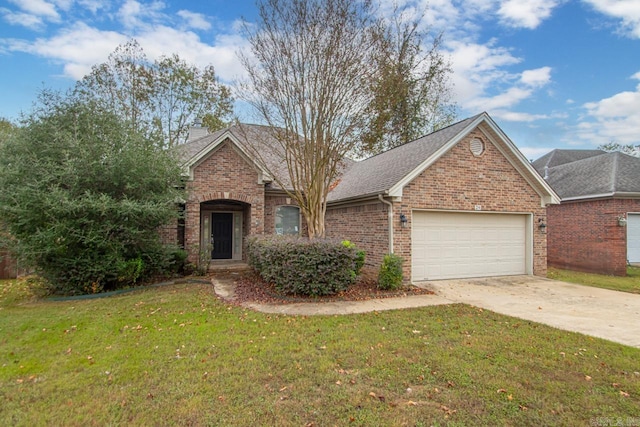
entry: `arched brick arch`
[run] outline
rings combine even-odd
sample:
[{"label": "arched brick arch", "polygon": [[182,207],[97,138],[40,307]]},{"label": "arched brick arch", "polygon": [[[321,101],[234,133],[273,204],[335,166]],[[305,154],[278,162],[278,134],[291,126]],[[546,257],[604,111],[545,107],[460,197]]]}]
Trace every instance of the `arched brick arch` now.
[{"label": "arched brick arch", "polygon": [[251,205],[259,203],[259,201],[252,197],[244,193],[236,192],[209,191],[196,196],[196,202],[201,203],[208,201],[217,200],[231,200],[240,201]]}]

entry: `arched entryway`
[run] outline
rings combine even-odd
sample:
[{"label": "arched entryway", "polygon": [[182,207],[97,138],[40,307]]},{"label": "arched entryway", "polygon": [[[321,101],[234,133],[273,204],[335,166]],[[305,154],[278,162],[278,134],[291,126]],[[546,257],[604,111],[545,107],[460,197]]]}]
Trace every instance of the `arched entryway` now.
[{"label": "arched entryway", "polygon": [[212,260],[243,260],[243,241],[249,230],[248,226],[251,215],[250,210],[252,206],[247,203],[234,200],[221,199],[219,200],[212,200],[200,203],[200,233],[201,239],[200,248],[206,250],[210,255]]}]

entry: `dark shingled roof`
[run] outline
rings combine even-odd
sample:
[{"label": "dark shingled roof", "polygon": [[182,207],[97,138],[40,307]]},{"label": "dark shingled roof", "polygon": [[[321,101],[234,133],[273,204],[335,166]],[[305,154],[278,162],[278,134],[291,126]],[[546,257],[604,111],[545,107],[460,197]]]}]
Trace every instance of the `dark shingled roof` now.
[{"label": "dark shingled roof", "polygon": [[547,167],[549,168],[596,156],[607,153],[602,150],[581,150],[577,149],[571,150],[559,149],[555,149],[536,160],[532,164],[537,171],[544,177],[544,168]]},{"label": "dark shingled roof", "polygon": [[599,150],[555,150],[532,163],[544,178],[546,164],[550,164],[547,172],[547,181],[560,197],[564,200],[595,197],[601,197],[634,193],[640,196],[640,159],[620,152],[609,153]]},{"label": "dark shingled roof", "polygon": [[[484,116],[489,124],[493,123],[486,113],[482,113],[441,129],[416,140],[361,161],[354,161],[344,158],[343,172],[328,197],[328,202],[332,203],[359,198],[372,197],[397,191],[396,186],[402,185],[403,181],[412,178],[412,174],[419,173],[421,168],[442,149],[462,137],[470,130],[470,126]],[[284,153],[278,153],[278,145],[274,140],[273,128],[259,125],[237,124],[178,146],[178,151],[186,167],[193,167],[214,148],[216,143],[220,143],[225,135],[231,134],[233,140],[248,157],[253,159],[257,169],[265,169],[261,172],[271,171],[278,175],[286,188],[291,186],[284,160]],[[547,184],[540,179],[541,191],[555,197]],[[267,167],[260,168],[260,162],[256,162],[256,149]],[[272,182],[271,188],[279,188],[276,182]],[[532,177],[538,179],[535,172],[531,170]]]},{"label": "dark shingled roof", "polygon": [[328,201],[336,201],[356,197],[383,193],[391,188],[448,142],[462,131],[480,115],[463,120],[411,142],[387,151],[362,161],[356,162],[345,172],[336,188],[329,195]]}]

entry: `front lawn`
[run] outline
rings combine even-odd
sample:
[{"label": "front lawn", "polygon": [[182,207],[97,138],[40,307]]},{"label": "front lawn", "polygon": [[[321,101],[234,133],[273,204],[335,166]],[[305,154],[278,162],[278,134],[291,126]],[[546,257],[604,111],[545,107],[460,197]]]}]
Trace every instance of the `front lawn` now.
[{"label": "front lawn", "polygon": [[57,302],[33,299],[20,281],[1,281],[0,304],[0,425],[221,425],[336,426],[359,425],[610,425],[618,420],[637,423],[640,404],[640,350],[463,305],[456,305],[343,316],[298,317],[261,314],[217,300],[210,285],[182,284],[142,290],[107,298]]},{"label": "front lawn", "polygon": [[640,294],[640,267],[627,266],[627,276],[625,277],[602,275],[550,268],[549,267],[547,277],[556,280],[580,284],[590,286],[632,293]]}]

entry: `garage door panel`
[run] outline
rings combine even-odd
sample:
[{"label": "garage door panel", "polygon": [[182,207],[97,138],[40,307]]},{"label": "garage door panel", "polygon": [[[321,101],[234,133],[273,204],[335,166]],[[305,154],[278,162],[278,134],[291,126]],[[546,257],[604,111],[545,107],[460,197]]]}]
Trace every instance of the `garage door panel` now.
[{"label": "garage door panel", "polygon": [[430,212],[413,212],[412,251],[412,268],[414,280],[427,280],[451,278],[480,277],[499,275],[524,274],[526,270],[526,215],[505,214]]},{"label": "garage door panel", "polygon": [[627,257],[629,262],[636,263],[640,263],[640,214],[627,214]]}]

